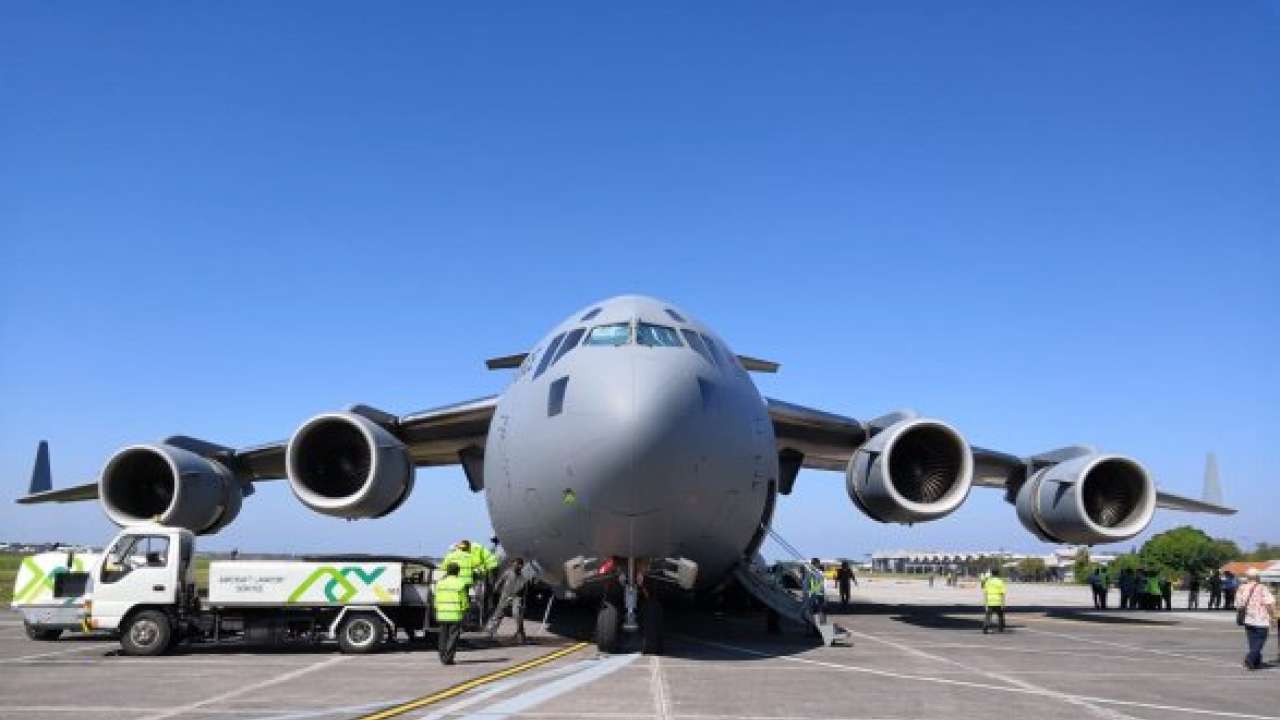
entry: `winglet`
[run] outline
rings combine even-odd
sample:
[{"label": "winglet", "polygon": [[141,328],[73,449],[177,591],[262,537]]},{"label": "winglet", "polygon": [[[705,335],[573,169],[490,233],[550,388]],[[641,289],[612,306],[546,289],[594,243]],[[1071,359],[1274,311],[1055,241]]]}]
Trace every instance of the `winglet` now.
[{"label": "winglet", "polygon": [[52,489],[52,483],[49,456],[48,443],[43,440],[39,443],[32,473],[28,494],[34,494],[48,491]]}]

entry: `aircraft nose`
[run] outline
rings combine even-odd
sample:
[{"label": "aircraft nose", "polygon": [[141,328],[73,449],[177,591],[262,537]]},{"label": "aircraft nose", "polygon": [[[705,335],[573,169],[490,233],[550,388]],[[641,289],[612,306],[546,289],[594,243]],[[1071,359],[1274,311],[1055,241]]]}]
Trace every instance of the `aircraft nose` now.
[{"label": "aircraft nose", "polygon": [[[696,375],[681,358],[655,358],[640,354],[589,381],[583,389],[593,397],[593,412],[585,419],[589,426],[587,436],[592,438],[573,461],[573,471],[596,512],[635,517],[660,511],[689,471],[698,453],[705,423],[703,395]],[[654,349],[647,352],[669,352],[673,349]]]}]

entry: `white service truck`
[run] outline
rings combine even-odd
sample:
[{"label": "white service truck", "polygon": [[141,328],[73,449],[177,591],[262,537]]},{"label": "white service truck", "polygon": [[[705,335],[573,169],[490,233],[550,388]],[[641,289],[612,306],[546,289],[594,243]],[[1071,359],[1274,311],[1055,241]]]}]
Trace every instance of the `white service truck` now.
[{"label": "white service truck", "polygon": [[113,540],[93,577],[91,593],[85,610],[87,630],[118,630],[123,651],[130,655],[159,655],[180,642],[269,644],[312,643],[335,639],[343,652],[370,653],[403,630],[411,637],[430,628],[432,563],[424,559],[383,556],[329,556],[299,560],[215,560],[209,564],[207,599],[197,593],[194,564],[195,536],[187,530],[158,526],[130,526]]},{"label": "white service truck", "polygon": [[16,576],[11,607],[21,614],[27,636],[32,640],[51,641],[58,639],[65,631],[82,630],[84,605],[91,570],[98,565],[100,554],[71,551],[51,551],[22,557]]}]

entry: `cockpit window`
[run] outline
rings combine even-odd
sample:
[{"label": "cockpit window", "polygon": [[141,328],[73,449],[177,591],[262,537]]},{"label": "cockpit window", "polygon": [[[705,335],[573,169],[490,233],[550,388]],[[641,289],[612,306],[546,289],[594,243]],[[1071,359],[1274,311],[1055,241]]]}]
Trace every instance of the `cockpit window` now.
[{"label": "cockpit window", "polygon": [[700,335],[716,365],[720,365],[722,361],[720,352],[716,344],[710,336],[704,334]]},{"label": "cockpit window", "polygon": [[690,347],[710,363],[715,364],[700,336],[694,331],[687,329],[681,331]]},{"label": "cockpit window", "polygon": [[576,347],[585,332],[585,328],[576,328],[569,333],[562,342],[550,364],[553,365],[564,355],[570,350]]},{"label": "cockpit window", "polygon": [[678,333],[670,327],[640,322],[637,326],[636,335],[638,345],[650,347],[677,347],[681,345]]},{"label": "cockpit window", "polygon": [[554,337],[543,354],[534,375],[534,379],[538,378],[547,369],[557,350],[560,343],[566,334],[562,333]]},{"label": "cockpit window", "polygon": [[585,322],[592,319],[597,316],[601,312],[601,308],[597,307],[584,314],[580,319],[581,322]]},{"label": "cockpit window", "polygon": [[627,344],[630,340],[630,323],[617,323],[607,325],[595,326],[590,332],[584,345],[611,346],[618,346]]},{"label": "cockpit window", "polygon": [[674,310],[670,308],[666,308],[665,311],[670,317],[676,321],[681,323],[686,322],[685,318],[678,313]]}]

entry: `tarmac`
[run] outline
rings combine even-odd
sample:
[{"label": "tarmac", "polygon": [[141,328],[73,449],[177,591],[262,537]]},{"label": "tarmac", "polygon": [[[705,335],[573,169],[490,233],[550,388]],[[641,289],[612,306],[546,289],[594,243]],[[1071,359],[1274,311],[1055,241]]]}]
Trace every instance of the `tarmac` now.
[{"label": "tarmac", "polygon": [[443,667],[431,649],[401,644],[373,656],[342,655],[333,647],[284,651],[196,647],[160,658],[123,658],[114,640],[72,637],[48,644],[26,640],[17,614],[0,610],[0,719],[75,718],[219,719],[458,718],[481,720],[577,718],[587,720],[873,720],[977,718],[993,720],[1232,718],[1280,718],[1280,672],[1274,635],[1264,651],[1271,668],[1250,672],[1240,667],[1245,641],[1230,612],[1094,612],[1086,587],[1011,585],[1007,633],[982,635],[975,587],[946,588],[939,579],[936,588],[919,581],[864,581],[847,612],[833,602],[831,618],[850,631],[850,644],[823,648],[796,628],[768,636],[762,615],[691,610],[670,614],[667,653],[660,657],[626,653],[601,657],[593,647],[530,625],[532,644],[485,646],[461,651],[457,666]]}]

